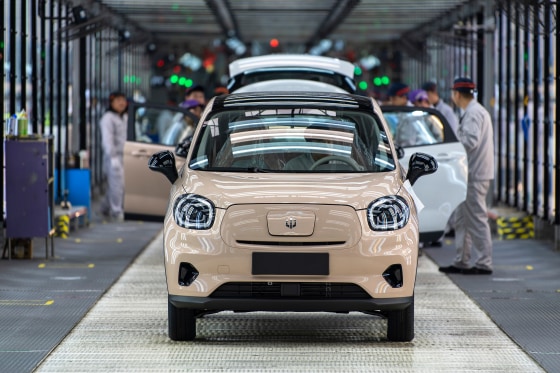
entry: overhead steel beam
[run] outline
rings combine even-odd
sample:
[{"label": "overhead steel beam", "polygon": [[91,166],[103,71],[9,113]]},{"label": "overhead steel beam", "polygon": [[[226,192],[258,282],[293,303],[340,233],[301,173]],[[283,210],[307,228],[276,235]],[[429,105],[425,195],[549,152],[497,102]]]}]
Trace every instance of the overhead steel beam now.
[{"label": "overhead steel beam", "polygon": [[228,38],[236,37],[237,39],[242,40],[236,19],[227,0],[206,0],[206,4],[213,13],[215,17],[223,31],[225,37]]},{"label": "overhead steel beam", "polygon": [[454,27],[456,23],[478,13],[484,7],[488,7],[490,2],[483,0],[466,0],[465,2],[458,6],[449,10],[442,15],[436,15],[436,19],[430,20],[407,32],[402,35],[401,39],[423,40],[432,34],[450,29]]},{"label": "overhead steel beam", "polygon": [[[112,8],[96,0],[67,0],[66,2],[68,6],[82,6],[87,14],[88,18],[92,18],[97,21],[99,20],[103,20],[102,24],[106,27],[118,30],[126,29],[134,35],[134,40],[142,40],[142,42],[152,41],[152,35],[141,26],[127,17],[127,16],[116,11]],[[80,37],[84,32],[84,27],[89,25],[92,23],[87,21],[74,26],[81,26]],[[89,32],[85,32],[86,35]]]},{"label": "overhead steel beam", "polygon": [[339,26],[352,10],[361,0],[338,0],[322,22],[317,30],[314,34],[308,41],[306,45],[308,49],[321,40],[326,38]]}]

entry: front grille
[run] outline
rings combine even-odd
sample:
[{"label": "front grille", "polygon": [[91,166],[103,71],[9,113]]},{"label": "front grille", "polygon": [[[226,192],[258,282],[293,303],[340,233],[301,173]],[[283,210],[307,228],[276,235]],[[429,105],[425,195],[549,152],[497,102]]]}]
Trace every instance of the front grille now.
[{"label": "front grille", "polygon": [[274,246],[327,246],[344,245],[346,241],[328,241],[312,242],[308,241],[296,242],[289,242],[267,241],[260,241],[240,240],[235,241],[239,244],[248,245]]},{"label": "front grille", "polygon": [[[344,283],[308,283],[286,282],[232,282],[223,284],[210,295],[211,298],[215,298],[272,299],[277,299],[289,297],[301,299],[368,299],[372,298],[359,285]],[[282,295],[282,290],[283,284],[291,288],[295,285],[299,285],[299,296],[288,296]]]}]

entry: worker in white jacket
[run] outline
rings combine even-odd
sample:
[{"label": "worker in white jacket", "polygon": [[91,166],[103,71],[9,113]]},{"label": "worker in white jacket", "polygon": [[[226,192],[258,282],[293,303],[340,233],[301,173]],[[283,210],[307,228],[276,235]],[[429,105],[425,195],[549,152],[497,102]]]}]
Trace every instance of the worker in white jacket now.
[{"label": "worker in white jacket", "polygon": [[[458,78],[454,81],[452,97],[455,104],[464,111],[460,119],[457,134],[459,140],[464,146],[467,152],[468,168],[468,179],[466,200],[460,204],[456,211],[455,239],[457,254],[454,263],[447,267],[439,267],[440,271],[446,273],[477,274],[489,275],[493,273],[492,251],[493,247],[490,226],[489,226],[486,200],[491,181],[494,177],[494,143],[492,123],[490,113],[474,98],[475,84],[470,78]],[[474,248],[474,263],[470,264]]]},{"label": "worker in white jacket", "polygon": [[127,114],[126,114],[128,103],[125,94],[120,92],[112,92],[109,97],[109,107],[100,120],[100,129],[102,141],[103,159],[103,168],[107,183],[107,187],[105,197],[102,203],[102,214],[112,221],[120,221],[124,220],[123,206],[124,196],[124,166],[123,157],[124,147],[127,136]]}]

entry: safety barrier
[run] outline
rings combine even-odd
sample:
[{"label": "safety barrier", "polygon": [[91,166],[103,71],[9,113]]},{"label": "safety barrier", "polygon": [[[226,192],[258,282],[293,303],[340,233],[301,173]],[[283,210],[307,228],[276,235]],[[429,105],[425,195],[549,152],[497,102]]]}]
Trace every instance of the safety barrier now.
[{"label": "safety barrier", "polygon": [[534,227],[533,218],[530,216],[524,216],[522,217],[499,217],[497,220],[497,231],[498,235],[501,240],[524,239],[534,238]]},{"label": "safety barrier", "polygon": [[88,213],[88,209],[84,206],[76,206],[71,208],[63,210],[62,209],[57,211],[58,213],[56,217],[56,236],[63,238],[68,238],[71,230],[75,230],[80,227],[89,225]]}]

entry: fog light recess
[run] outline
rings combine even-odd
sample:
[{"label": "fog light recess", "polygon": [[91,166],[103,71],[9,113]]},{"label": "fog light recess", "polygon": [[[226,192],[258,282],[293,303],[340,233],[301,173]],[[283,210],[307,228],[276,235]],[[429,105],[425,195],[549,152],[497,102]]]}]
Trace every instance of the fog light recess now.
[{"label": "fog light recess", "polygon": [[391,287],[395,288],[399,288],[403,286],[403,277],[402,266],[399,264],[394,264],[390,266],[382,273],[384,278]]},{"label": "fog light recess", "polygon": [[190,263],[182,262],[180,265],[179,269],[178,284],[181,286],[188,286],[192,284],[195,280],[199,274],[199,271]]}]

